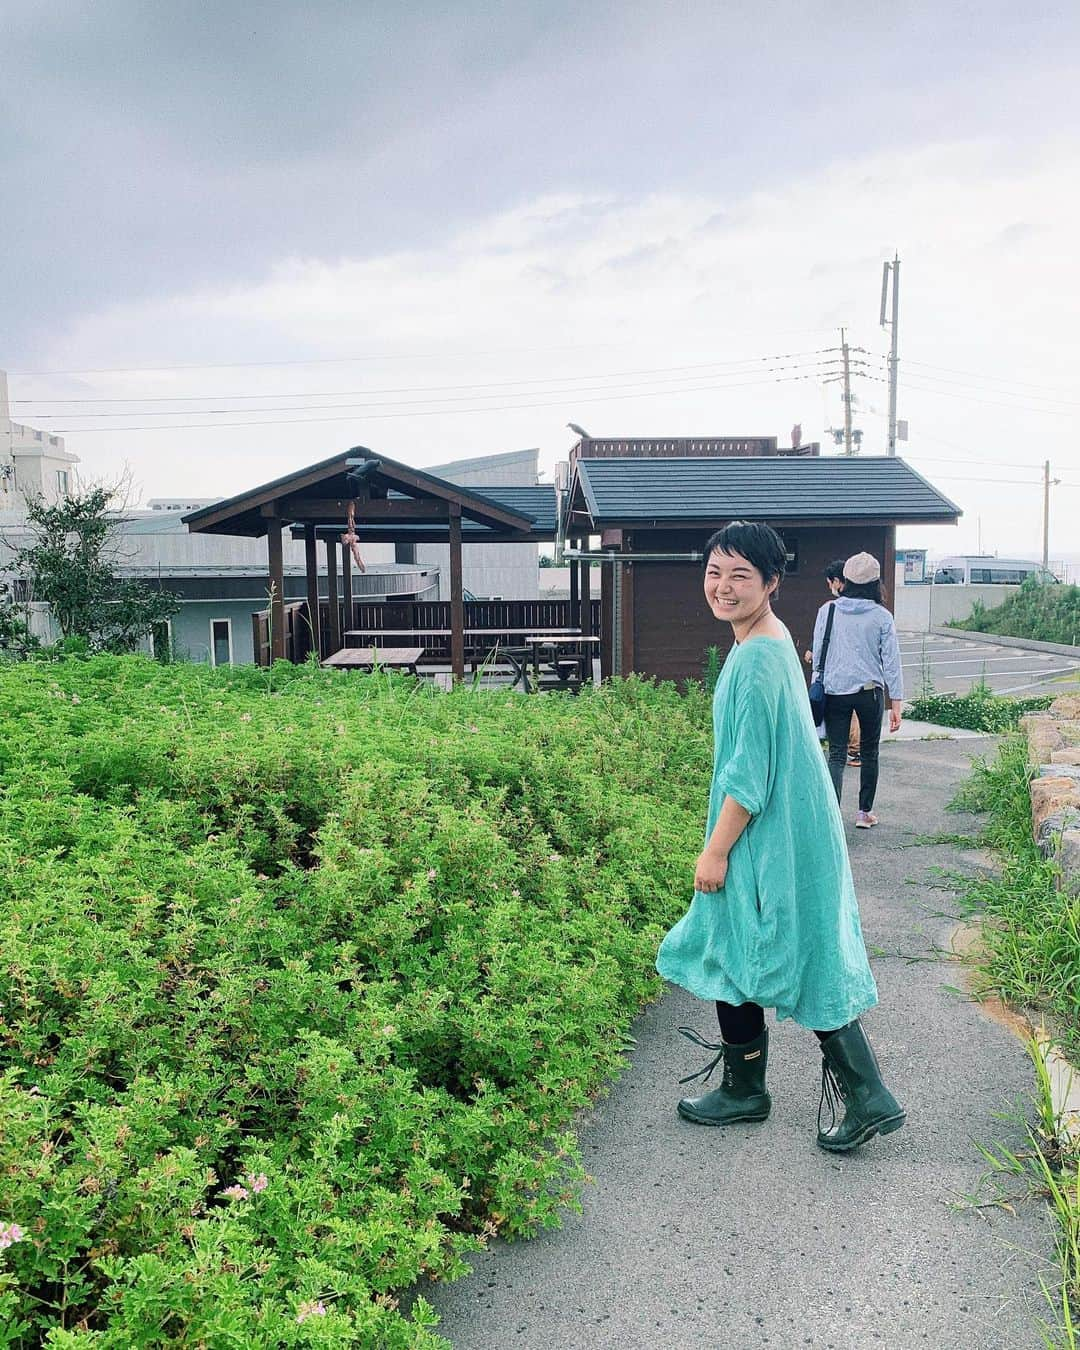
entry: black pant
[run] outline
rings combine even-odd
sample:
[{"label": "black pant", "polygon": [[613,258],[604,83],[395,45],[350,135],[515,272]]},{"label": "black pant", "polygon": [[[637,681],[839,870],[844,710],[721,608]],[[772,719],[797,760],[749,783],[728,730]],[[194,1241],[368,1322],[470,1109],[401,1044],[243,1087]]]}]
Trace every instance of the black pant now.
[{"label": "black pant", "polygon": [[[722,1038],[727,1044],[742,1045],[754,1040],[762,1033],[765,1027],[764,1011],[762,1007],[752,1002],[735,1005],[716,1000],[717,1016],[721,1031]],[[835,1028],[826,1031],[816,1030],[814,1033],[821,1042],[830,1035]]]},{"label": "black pant", "polygon": [[857,718],[860,730],[860,748],[861,762],[859,796],[859,809],[866,812],[872,810],[878,781],[879,750],[884,708],[884,690],[876,686],[871,689],[843,695],[829,694],[826,701],[825,720],[826,737],[829,743],[829,770],[839,803],[841,799],[844,767],[846,762],[849,730],[852,711]]}]

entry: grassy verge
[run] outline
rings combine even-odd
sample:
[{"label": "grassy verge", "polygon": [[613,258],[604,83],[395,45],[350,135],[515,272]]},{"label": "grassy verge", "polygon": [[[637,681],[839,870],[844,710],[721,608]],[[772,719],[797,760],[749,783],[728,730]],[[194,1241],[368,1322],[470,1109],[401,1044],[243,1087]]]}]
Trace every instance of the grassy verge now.
[{"label": "grassy verge", "polygon": [[[979,765],[956,801],[957,807],[989,813],[983,841],[995,850],[1002,869],[997,877],[967,879],[965,886],[967,902],[984,915],[980,976],[984,992],[993,992],[1012,1003],[1045,1011],[1054,1025],[1063,1050],[1073,1064],[1080,1064],[1080,898],[1058,890],[1056,865],[1041,858],[1032,840],[1026,745],[1019,735],[1005,740],[994,763]],[[1047,1347],[1077,1350],[1080,1321],[1080,1149],[1068,1142],[1060,1120],[1056,1118],[1042,1056],[1036,1050],[1038,1124],[1031,1132],[1031,1149],[1021,1157],[1000,1148],[985,1151],[995,1171],[1022,1177],[1048,1199],[1058,1224],[1059,1285],[1046,1291],[1056,1315],[1056,1328],[1043,1331]]]},{"label": "grassy verge", "polygon": [[573,699],[459,691],[442,696],[404,677],[344,675],[309,669],[217,670],[107,657],[0,668],[0,1346],[131,1347],[443,1346],[423,1298],[401,1313],[396,1296],[419,1280],[461,1275],[464,1254],[496,1233],[514,1236],[557,1221],[584,1179],[571,1123],[619,1069],[631,1018],[660,988],[652,963],[660,933],[684,908],[710,770],[706,700],[631,679]]},{"label": "grassy verge", "polygon": [[980,681],[966,694],[938,694],[929,689],[911,701],[908,707],[908,714],[913,720],[995,734],[1015,729],[1024,713],[1046,710],[1056,695],[1041,695],[1018,699],[995,694],[984,681]]},{"label": "grassy verge", "polygon": [[1080,644],[1080,588],[1075,585],[1047,584],[1030,577],[999,606],[988,610],[977,600],[970,618],[951,622],[949,627],[1042,641],[1074,645]]}]

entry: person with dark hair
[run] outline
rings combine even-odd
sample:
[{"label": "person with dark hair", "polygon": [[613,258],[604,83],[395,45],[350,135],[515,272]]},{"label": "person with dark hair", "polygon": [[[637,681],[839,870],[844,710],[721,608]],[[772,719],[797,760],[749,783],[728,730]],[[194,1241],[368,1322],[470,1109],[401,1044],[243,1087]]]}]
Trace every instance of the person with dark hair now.
[{"label": "person with dark hair", "polygon": [[842,592],[844,583],[843,570],[845,559],[840,558],[834,560],[827,565],[824,572],[827,586],[834,597]]},{"label": "person with dark hair", "polygon": [[[906,1115],[881,1080],[880,1069],[858,1017],[878,1001],[866,954],[838,805],[814,733],[800,662],[790,634],[771,609],[785,566],[784,542],[765,524],[735,521],[713,535],[705,547],[704,597],[715,618],[731,623],[736,644],[724,662],[713,699],[715,755],[705,845],[696,862],[691,907],[662,940],[656,962],[660,975],[715,1004],[722,1040],[717,1045],[682,1027],[691,1041],[718,1052],[709,1066],[681,1081],[709,1076],[722,1059],[722,1085],[702,1096],[682,1099],[676,1108],[683,1119],[706,1126],[765,1120],[772,1106],[765,1082],[768,1048],[765,1007],[814,1031],[821,1044],[823,1063],[817,1142],[824,1149],[843,1153],[902,1126]],[[826,1101],[832,1106],[833,1120],[823,1129],[821,1115]]]},{"label": "person with dark hair", "polygon": [[[873,811],[879,772],[879,753],[886,689],[889,697],[889,728],[895,733],[902,722],[903,677],[894,619],[882,602],[880,564],[870,553],[860,553],[846,560],[844,567],[844,588],[841,597],[818,610],[813,641],[813,677],[822,679],[826,693],[825,729],[829,745],[829,768],[838,803],[841,799],[847,731],[853,712],[859,723],[861,760],[859,798],[855,828],[870,829],[879,822]],[[824,672],[821,668],[821,655],[830,604],[835,610]]]}]

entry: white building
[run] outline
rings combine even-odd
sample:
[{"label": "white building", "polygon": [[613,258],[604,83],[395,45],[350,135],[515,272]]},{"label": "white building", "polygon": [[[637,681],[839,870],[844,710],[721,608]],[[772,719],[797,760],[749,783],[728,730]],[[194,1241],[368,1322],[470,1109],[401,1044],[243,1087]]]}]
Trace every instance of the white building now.
[{"label": "white building", "polygon": [[66,449],[62,438],[12,420],[6,372],[0,371],[0,512],[20,512],[29,496],[44,496],[48,501],[65,494],[75,486],[75,467],[79,462],[78,457]]}]

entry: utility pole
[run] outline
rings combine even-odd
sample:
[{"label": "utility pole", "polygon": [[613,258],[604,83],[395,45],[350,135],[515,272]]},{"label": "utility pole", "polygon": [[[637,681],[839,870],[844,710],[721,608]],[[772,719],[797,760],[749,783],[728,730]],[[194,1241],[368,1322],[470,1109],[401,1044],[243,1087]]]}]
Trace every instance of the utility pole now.
[{"label": "utility pole", "polygon": [[[894,457],[896,453],[898,358],[899,275],[900,261],[896,254],[892,263],[886,261],[883,265],[880,318],[880,326],[885,327],[888,323],[891,327],[891,348],[888,363],[889,389],[889,412],[887,454]],[[891,320],[886,321],[886,309],[889,286],[890,269],[892,273]]]},{"label": "utility pole", "polygon": [[1048,559],[1049,551],[1049,522],[1050,490],[1051,486],[1057,485],[1060,480],[1050,478],[1050,461],[1044,461],[1044,493],[1043,516],[1043,542],[1042,565],[1044,573],[1049,573]]},{"label": "utility pole", "polygon": [[845,330],[841,328],[841,336],[843,367],[844,436],[844,455],[849,456],[853,455],[852,436],[852,419],[849,350],[849,346],[846,340]]}]

